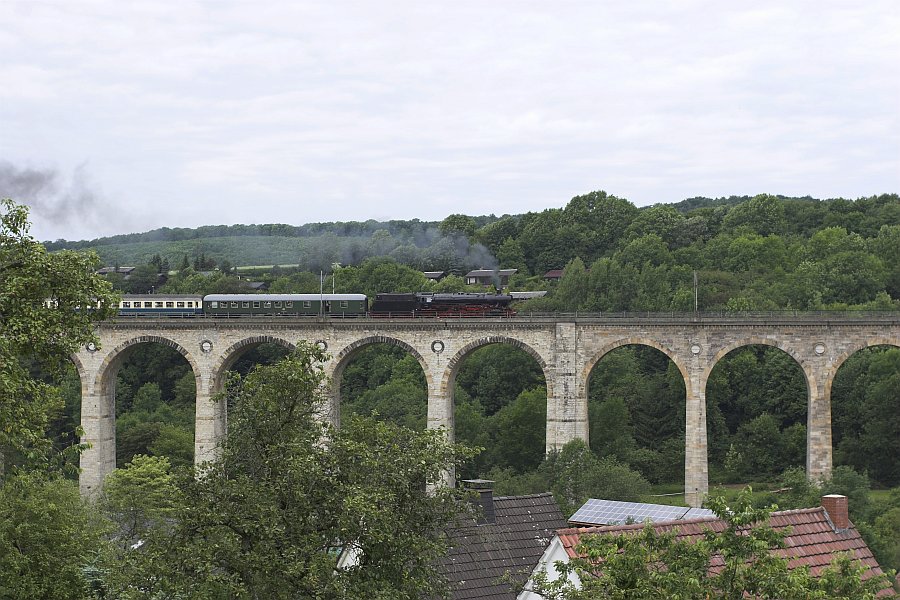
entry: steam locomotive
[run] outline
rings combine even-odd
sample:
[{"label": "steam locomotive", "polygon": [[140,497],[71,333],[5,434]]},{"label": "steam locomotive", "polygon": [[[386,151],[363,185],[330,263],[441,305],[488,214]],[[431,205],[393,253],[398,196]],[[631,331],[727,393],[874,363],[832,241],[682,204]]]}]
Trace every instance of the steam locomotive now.
[{"label": "steam locomotive", "polygon": [[370,311],[371,316],[457,317],[468,317],[512,316],[516,313],[510,307],[512,296],[504,294],[470,293],[439,293],[418,292],[414,293],[385,293],[377,294]]},{"label": "steam locomotive", "polygon": [[376,317],[385,318],[428,317],[492,317],[513,316],[516,312],[510,307],[513,297],[505,294],[416,292],[412,293],[379,293],[370,308],[366,294],[241,294],[173,295],[159,294],[122,296],[119,306],[119,316],[144,317],[148,316],[187,317],[207,316],[231,318],[236,317],[269,316],[304,317],[326,316],[335,318]]}]

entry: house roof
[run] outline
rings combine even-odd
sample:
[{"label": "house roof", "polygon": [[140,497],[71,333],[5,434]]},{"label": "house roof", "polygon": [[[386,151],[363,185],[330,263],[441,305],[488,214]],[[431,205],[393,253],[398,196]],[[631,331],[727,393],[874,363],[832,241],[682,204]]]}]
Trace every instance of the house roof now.
[{"label": "house roof", "polygon": [[560,279],[563,274],[563,269],[554,269],[546,272],[543,276],[544,279]]},{"label": "house roof", "polygon": [[127,266],[121,266],[117,268],[114,266],[107,266],[99,268],[96,272],[97,274],[104,275],[112,273],[119,273],[125,275],[129,274],[136,269],[135,267]]},{"label": "house roof", "polygon": [[508,294],[515,300],[525,300],[529,299],[543,297],[547,295],[547,291],[513,291]]},{"label": "house roof", "polygon": [[[784,539],[785,547],[777,551],[778,555],[786,558],[791,569],[804,565],[808,566],[812,575],[816,576],[826,567],[830,565],[835,553],[849,552],[854,560],[858,560],[869,569],[863,575],[864,580],[883,573],[870,550],[852,523],[849,528],[836,531],[823,507],[773,512],[769,521],[773,529],[781,531],[790,526],[790,530]],[[657,532],[676,531],[678,540],[698,540],[703,537],[705,529],[720,532],[726,528],[726,522],[715,517],[702,518],[651,524]],[[568,557],[575,557],[581,535],[594,534],[628,534],[643,530],[644,523],[614,526],[570,528],[559,530],[558,534]],[[724,565],[720,556],[714,556],[710,565],[710,574],[717,574]],[[892,590],[885,589],[878,596],[894,596]]]},{"label": "house roof", "polygon": [[499,269],[495,270],[487,269],[480,269],[476,270],[473,270],[467,273],[466,277],[491,277],[495,276],[504,277],[508,277],[514,275],[517,271],[517,269]]},{"label": "house roof", "polygon": [[451,549],[440,565],[450,584],[453,600],[492,599],[515,599],[518,592],[514,586],[504,582],[504,577],[508,576],[523,583],[531,574],[557,529],[565,526],[565,520],[550,493],[494,498],[495,522],[478,525],[471,519],[450,531]]},{"label": "house roof", "polygon": [[435,280],[439,280],[445,276],[445,271],[424,271],[423,274],[426,278]]}]

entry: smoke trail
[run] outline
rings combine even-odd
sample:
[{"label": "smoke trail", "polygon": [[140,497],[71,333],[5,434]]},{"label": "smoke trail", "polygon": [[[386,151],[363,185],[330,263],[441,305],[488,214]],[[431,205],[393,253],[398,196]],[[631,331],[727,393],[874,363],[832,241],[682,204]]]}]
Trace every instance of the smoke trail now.
[{"label": "smoke trail", "polygon": [[58,169],[20,168],[6,161],[0,161],[0,196],[7,197],[30,207],[35,223],[55,230],[63,227],[74,230],[80,230],[86,227],[93,229],[98,225],[126,227],[127,219],[120,213],[113,211],[93,189],[89,182],[85,165],[80,165],[74,171],[69,182],[63,182]]}]

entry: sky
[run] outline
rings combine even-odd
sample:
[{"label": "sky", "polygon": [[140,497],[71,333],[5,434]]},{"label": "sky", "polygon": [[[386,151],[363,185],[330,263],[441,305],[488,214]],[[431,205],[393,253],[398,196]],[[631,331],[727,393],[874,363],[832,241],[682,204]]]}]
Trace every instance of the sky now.
[{"label": "sky", "polygon": [[852,198],[900,191],[900,6],[897,0],[708,2],[704,1],[380,1],[331,0],[323,2],[0,0],[0,194],[30,204],[35,238],[78,240],[167,226],[403,219],[440,220],[450,214],[515,214],[564,206],[573,196],[601,189],[641,206],[699,196],[772,194]]}]

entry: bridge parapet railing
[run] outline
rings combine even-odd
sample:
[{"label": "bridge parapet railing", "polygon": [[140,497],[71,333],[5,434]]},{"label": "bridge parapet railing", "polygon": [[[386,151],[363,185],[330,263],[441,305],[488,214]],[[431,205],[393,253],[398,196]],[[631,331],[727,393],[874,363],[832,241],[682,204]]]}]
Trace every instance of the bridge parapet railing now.
[{"label": "bridge parapet railing", "polygon": [[263,321],[280,322],[352,322],[356,321],[401,323],[442,321],[447,322],[472,322],[476,321],[499,322],[577,322],[581,323],[600,322],[657,322],[700,323],[709,322],[730,323],[801,322],[805,323],[874,322],[888,324],[900,324],[900,311],[807,311],[785,310],[781,311],[750,311],[740,312],[724,311],[690,312],[612,311],[604,312],[520,312],[514,315],[469,315],[423,316],[410,313],[383,313],[377,316],[350,314],[313,315],[309,316],[260,314],[224,315],[185,314],[157,315],[119,315],[110,321],[122,323],[137,322],[145,323],[154,322],[220,321],[238,322],[246,320],[257,322]]}]

